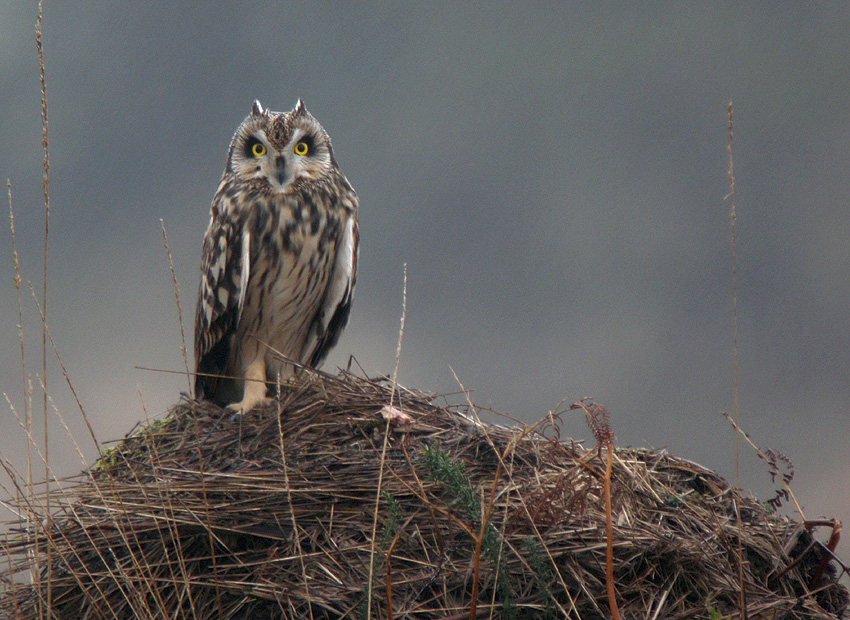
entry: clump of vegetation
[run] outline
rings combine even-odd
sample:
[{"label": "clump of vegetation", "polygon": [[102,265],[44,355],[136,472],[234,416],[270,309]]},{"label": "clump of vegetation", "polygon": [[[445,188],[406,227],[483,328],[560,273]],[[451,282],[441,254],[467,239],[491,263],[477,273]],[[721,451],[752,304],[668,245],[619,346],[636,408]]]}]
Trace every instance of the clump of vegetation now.
[{"label": "clump of vegetation", "polygon": [[[542,435],[533,427],[505,427],[481,424],[468,408],[442,408],[422,394],[391,386],[388,381],[310,372],[288,388],[279,400],[243,418],[241,440],[227,412],[206,403],[182,402],[161,419],[123,439],[93,469],[53,492],[50,521],[38,508],[38,498],[12,500],[20,514],[47,528],[15,527],[1,539],[7,571],[0,616],[24,620],[47,616],[47,600],[53,618],[359,618],[369,608],[373,618],[433,619],[483,614],[497,618],[602,618],[610,613],[606,593],[606,518],[602,491],[607,461],[595,450]],[[610,479],[615,591],[622,617],[726,617],[738,615],[737,548],[739,536],[744,555],[744,583],[749,617],[838,618],[847,610],[848,592],[837,582],[836,563],[808,527],[741,496],[713,472],[661,452],[615,449]],[[411,417],[390,424],[381,474],[385,424],[374,424],[389,403]],[[34,575],[35,582],[22,584],[22,575]],[[742,525],[737,524],[735,506],[740,506]],[[371,541],[376,509],[379,526]]]}]

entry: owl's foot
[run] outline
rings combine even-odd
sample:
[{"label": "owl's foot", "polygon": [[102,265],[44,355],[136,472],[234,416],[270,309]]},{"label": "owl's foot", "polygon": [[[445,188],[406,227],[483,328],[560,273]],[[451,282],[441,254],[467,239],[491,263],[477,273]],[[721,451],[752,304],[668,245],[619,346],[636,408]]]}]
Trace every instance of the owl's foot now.
[{"label": "owl's foot", "polygon": [[226,407],[226,411],[230,413],[229,417],[229,421],[238,425],[237,439],[238,443],[238,450],[240,457],[243,455],[242,442],[242,436],[243,416],[259,405],[263,405],[271,402],[271,398],[261,397],[263,398],[250,400],[244,398],[239,402],[230,404]]},{"label": "owl's foot", "polygon": [[252,380],[252,375],[258,375],[264,378],[264,365],[255,364],[250,367],[246,376],[244,392],[242,400],[228,405],[226,409],[231,412],[230,418],[232,422],[238,422],[238,445],[239,455],[242,456],[242,417],[258,405],[266,404],[272,400],[266,397],[266,385],[264,381],[258,380]]},{"label": "owl's foot", "polygon": [[273,399],[264,396],[260,398],[250,400],[245,398],[241,401],[227,405],[226,409],[230,414],[230,419],[234,421],[241,418],[257,406],[262,406],[271,403]]},{"label": "owl's foot", "polygon": [[266,396],[267,390],[265,379],[265,363],[263,359],[259,358],[250,364],[246,370],[245,375],[243,397],[240,401],[227,405],[228,410],[233,411],[233,417],[244,415],[251,411],[254,407],[271,402]]}]

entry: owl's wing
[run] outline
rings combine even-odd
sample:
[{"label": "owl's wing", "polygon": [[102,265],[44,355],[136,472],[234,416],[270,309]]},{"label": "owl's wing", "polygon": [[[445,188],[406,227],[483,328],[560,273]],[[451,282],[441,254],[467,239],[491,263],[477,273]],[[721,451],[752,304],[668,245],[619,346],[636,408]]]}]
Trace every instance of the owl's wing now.
[{"label": "owl's wing", "polygon": [[207,230],[203,244],[201,275],[195,323],[195,358],[196,364],[195,397],[216,400],[233,344],[233,340],[241,315],[250,273],[250,235],[247,231],[240,235],[231,220],[215,212]]},{"label": "owl's wing", "polygon": [[329,285],[324,297],[322,305],[311,325],[309,338],[306,344],[304,357],[312,368],[318,367],[338,340],[348,320],[355,285],[359,248],[359,234],[356,216],[352,213],[343,225],[343,233],[338,245]]}]

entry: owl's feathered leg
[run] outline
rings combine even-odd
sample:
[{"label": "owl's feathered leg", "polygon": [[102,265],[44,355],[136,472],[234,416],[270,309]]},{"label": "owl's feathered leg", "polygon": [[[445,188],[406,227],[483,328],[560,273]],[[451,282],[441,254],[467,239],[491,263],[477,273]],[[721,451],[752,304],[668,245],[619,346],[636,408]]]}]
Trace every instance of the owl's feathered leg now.
[{"label": "owl's feathered leg", "polygon": [[271,401],[266,397],[265,368],[265,360],[261,356],[250,364],[245,374],[243,397],[241,401],[227,405],[227,409],[233,412],[233,417],[238,423],[238,431],[237,442],[239,455],[242,456],[242,417],[256,406]]},{"label": "owl's feathered leg", "polygon": [[260,356],[250,364],[245,373],[244,391],[242,400],[238,402],[229,404],[227,408],[240,415],[246,414],[257,405],[266,403],[270,401],[266,396],[267,389],[266,384],[266,367],[265,360]]}]

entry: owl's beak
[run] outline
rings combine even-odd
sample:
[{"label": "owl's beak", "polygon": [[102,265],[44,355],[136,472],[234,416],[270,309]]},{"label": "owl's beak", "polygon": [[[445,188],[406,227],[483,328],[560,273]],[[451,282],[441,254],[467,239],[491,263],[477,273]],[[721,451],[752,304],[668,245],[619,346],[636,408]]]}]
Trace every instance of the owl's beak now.
[{"label": "owl's beak", "polygon": [[278,156],[275,161],[277,174],[277,179],[280,185],[283,186],[286,178],[286,159],[282,156]]}]

